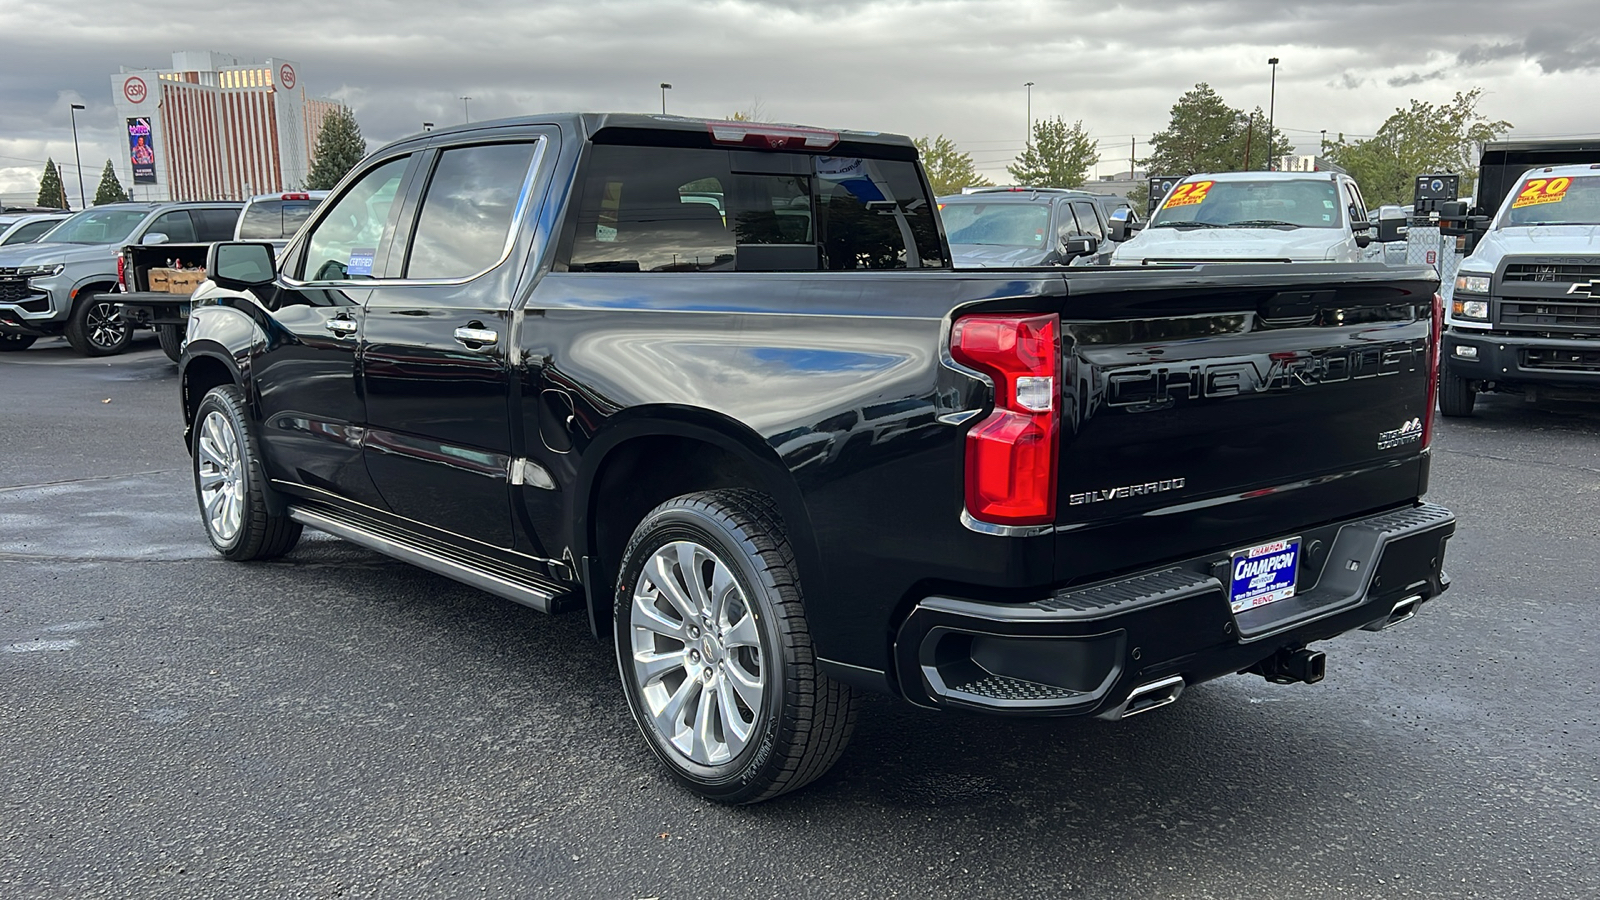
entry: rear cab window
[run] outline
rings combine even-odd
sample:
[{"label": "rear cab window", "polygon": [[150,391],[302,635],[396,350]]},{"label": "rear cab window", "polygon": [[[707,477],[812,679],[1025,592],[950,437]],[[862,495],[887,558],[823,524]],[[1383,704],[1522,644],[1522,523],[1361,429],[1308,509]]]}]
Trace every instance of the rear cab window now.
[{"label": "rear cab window", "polygon": [[237,223],[237,240],[252,241],[288,241],[308,219],[321,202],[320,198],[279,197],[271,199],[253,201],[246,206]]},{"label": "rear cab window", "polygon": [[912,160],[714,147],[658,146],[597,142],[590,146],[573,209],[569,243],[560,258],[570,272],[682,272],[898,269],[947,267],[932,201]]}]

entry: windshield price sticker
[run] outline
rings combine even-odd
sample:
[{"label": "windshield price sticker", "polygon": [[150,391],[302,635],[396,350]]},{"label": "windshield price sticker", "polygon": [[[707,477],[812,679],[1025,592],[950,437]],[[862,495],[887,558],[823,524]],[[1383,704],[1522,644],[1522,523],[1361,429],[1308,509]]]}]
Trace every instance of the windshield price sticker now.
[{"label": "windshield price sticker", "polygon": [[1573,180],[1568,177],[1558,177],[1553,179],[1532,178],[1525,182],[1516,199],[1511,208],[1521,208],[1534,205],[1562,202]]},{"label": "windshield price sticker", "polygon": [[1163,208],[1171,208],[1202,203],[1215,181],[1203,181],[1184,183],[1175,188],[1163,205]]},{"label": "windshield price sticker", "polygon": [[1235,552],[1231,558],[1230,608],[1235,614],[1295,596],[1301,538],[1294,537]]}]

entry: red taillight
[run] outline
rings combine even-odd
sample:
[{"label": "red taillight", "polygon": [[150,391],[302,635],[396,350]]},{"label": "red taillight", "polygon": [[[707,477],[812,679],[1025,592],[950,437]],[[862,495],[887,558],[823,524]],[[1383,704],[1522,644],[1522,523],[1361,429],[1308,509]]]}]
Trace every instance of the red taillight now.
[{"label": "red taillight", "polygon": [[1423,423],[1422,447],[1426,449],[1431,446],[1436,409],[1437,395],[1441,364],[1442,345],[1443,309],[1442,295],[1436,293],[1433,298],[1429,346],[1429,370],[1426,397],[1426,407]]},{"label": "red taillight", "polygon": [[965,500],[968,513],[979,521],[1010,526],[1053,523],[1055,514],[1058,426],[1056,394],[1057,386],[1059,318],[1054,314],[1035,316],[972,316],[957,320],[952,337],[952,356],[959,362],[987,375],[994,381],[995,411],[969,431],[966,444]]},{"label": "red taillight", "polygon": [[119,253],[117,257],[117,277],[119,286],[125,290],[126,286],[125,273],[125,269],[126,261],[125,256]]},{"label": "red taillight", "polygon": [[298,200],[309,200],[310,198],[308,193],[301,192],[297,193],[283,193],[280,198],[285,201]]},{"label": "red taillight", "polygon": [[722,144],[747,146],[775,150],[789,149],[818,151],[832,149],[839,141],[839,133],[811,128],[725,121],[708,123],[707,128],[714,142]]}]

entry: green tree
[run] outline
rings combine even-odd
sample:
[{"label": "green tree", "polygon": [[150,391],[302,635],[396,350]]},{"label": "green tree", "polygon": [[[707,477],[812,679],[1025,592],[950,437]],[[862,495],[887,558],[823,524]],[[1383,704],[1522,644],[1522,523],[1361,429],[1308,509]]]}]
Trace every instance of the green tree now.
[{"label": "green tree", "polygon": [[1370,204],[1405,204],[1412,200],[1416,175],[1445,172],[1461,173],[1461,193],[1471,195],[1474,185],[1471,155],[1473,144],[1493,140],[1513,128],[1509,121],[1489,121],[1477,111],[1482,89],[1475,88],[1467,92],[1457,92],[1450,102],[1437,105],[1412,99],[1409,109],[1397,108],[1372,138],[1348,143],[1342,134],[1330,144],[1324,155],[1351,174],[1361,186],[1364,194]]},{"label": "green tree", "polygon": [[959,193],[964,187],[989,186],[993,183],[977,174],[970,154],[957,150],[955,143],[941,134],[931,138],[925,136],[914,141],[935,196],[942,196]]},{"label": "green tree", "polygon": [[340,106],[326,117],[319,132],[306,185],[306,190],[329,190],[367,154],[367,143],[363,137],[358,123],[349,107]]},{"label": "green tree", "polygon": [[40,181],[39,190],[35,206],[46,208],[67,209],[68,207],[59,171],[54,163],[53,158],[47,160]]},{"label": "green tree", "polygon": [[108,159],[103,170],[102,175],[93,200],[94,205],[129,200],[128,195],[119,180],[115,172],[112,161]]},{"label": "green tree", "polygon": [[1150,140],[1150,156],[1139,160],[1154,175],[1187,175],[1199,172],[1218,172],[1266,169],[1267,161],[1292,152],[1292,144],[1275,127],[1268,141],[1266,115],[1258,108],[1249,113],[1230,106],[1207,84],[1203,82],[1181,96],[1171,109],[1168,127]]},{"label": "green tree", "polygon": [[1078,188],[1086,181],[1090,171],[1099,161],[1098,142],[1090,138],[1083,128],[1081,120],[1069,126],[1058,116],[1053,119],[1045,119],[1035,123],[1032,140],[1013,165],[1008,166],[1007,170],[1020,186]]}]

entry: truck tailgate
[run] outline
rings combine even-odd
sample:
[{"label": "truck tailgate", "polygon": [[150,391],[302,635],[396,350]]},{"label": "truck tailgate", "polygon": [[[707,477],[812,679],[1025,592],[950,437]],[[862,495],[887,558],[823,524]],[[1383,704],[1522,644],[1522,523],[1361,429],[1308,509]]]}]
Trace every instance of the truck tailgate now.
[{"label": "truck tailgate", "polygon": [[1137,269],[1136,289],[1119,288],[1120,272],[1072,275],[1062,308],[1060,456],[1056,525],[1058,574],[1065,579],[1132,569],[1178,555],[1289,538],[1302,528],[1411,502],[1425,490],[1431,330],[1437,279],[1430,270],[1359,266],[1280,266],[1206,266],[1152,279],[1151,269]]}]

